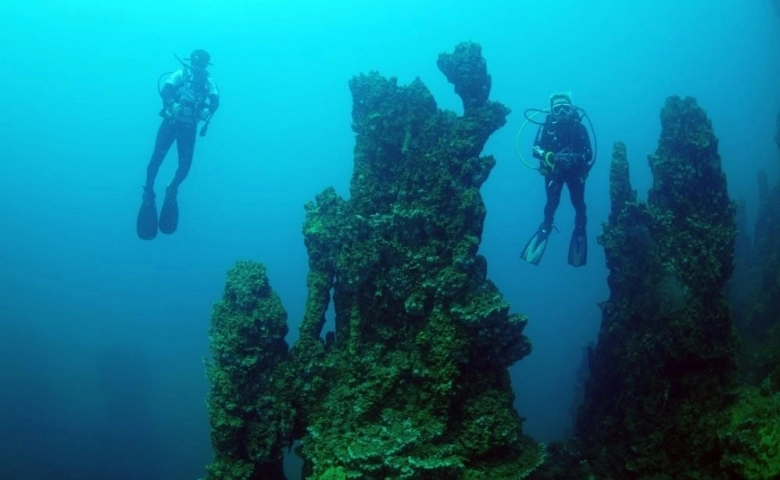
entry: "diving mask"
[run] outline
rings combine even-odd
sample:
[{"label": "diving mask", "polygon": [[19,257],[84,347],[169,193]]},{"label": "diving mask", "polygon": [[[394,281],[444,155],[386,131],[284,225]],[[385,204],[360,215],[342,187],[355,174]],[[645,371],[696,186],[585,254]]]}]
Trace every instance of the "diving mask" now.
[{"label": "diving mask", "polygon": [[574,109],[573,105],[566,103],[559,103],[551,106],[551,113],[556,117],[569,117],[573,115]]}]

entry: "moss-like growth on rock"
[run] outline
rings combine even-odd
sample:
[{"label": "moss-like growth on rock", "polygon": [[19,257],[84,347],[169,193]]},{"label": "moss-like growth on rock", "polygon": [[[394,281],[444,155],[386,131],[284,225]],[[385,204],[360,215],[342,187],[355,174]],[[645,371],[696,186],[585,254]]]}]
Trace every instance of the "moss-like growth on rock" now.
[{"label": "moss-like growth on rock", "polygon": [[289,440],[293,429],[294,413],[284,396],[273,394],[271,390],[276,381],[274,377],[280,374],[278,368],[287,359],[287,345],[284,339],[287,332],[287,316],[278,297],[271,289],[264,266],[253,262],[240,261],[229,271],[222,301],[214,306],[209,336],[212,358],[208,364],[207,371],[211,388],[207,401],[209,418],[212,428],[212,442],[215,452],[214,462],[208,467],[209,478],[223,480],[265,479],[282,478],[282,448]]},{"label": "moss-like growth on rock", "polygon": [[[771,392],[780,392],[780,207],[780,181],[770,188],[766,172],[760,170],[758,178],[759,209],[752,235],[747,235],[747,226],[743,225],[740,233],[745,239],[737,254],[738,276],[732,281],[730,299],[735,317],[735,325],[742,339],[741,370],[743,383],[748,386],[769,388]],[[780,116],[777,133],[780,138]]]},{"label": "moss-like growth on rock", "polygon": [[775,141],[778,146],[779,150],[780,148],[780,114],[779,112],[777,119],[777,129],[776,127],[777,132],[775,136]]},{"label": "moss-like growth on rock", "polygon": [[[316,479],[340,471],[348,478],[521,478],[541,461],[541,447],[521,433],[521,420],[512,407],[513,396],[506,368],[530,352],[530,342],[522,334],[527,318],[509,312],[509,306],[487,276],[485,259],[477,254],[486,210],[478,191],[496,161],[479,155],[488,136],[503,124],[509,109],[486,98],[491,86],[478,44],[461,44],[453,54],[442,54],[438,63],[464,101],[464,116],[439,110],[430,92],[418,79],[405,88],[375,73],[352,78],[353,128],[357,135],[350,201],[339,199],[333,190],[326,190],[308,207],[304,233],[313,268],[333,292],[337,327],[324,355],[315,355],[329,386],[310,400],[301,454],[306,462],[306,475]],[[313,345],[319,337],[320,322],[308,330]]]},{"label": "moss-like growth on rock", "polygon": [[[406,87],[376,73],[356,76],[349,83],[353,96],[353,127],[356,137],[350,200],[341,199],[333,189],[326,189],[307,205],[303,234],[309,256],[308,299],[299,339],[288,354],[282,349],[255,374],[264,398],[278,399],[279,408],[258,411],[270,417],[264,440],[276,433],[277,443],[257,457],[246,457],[246,443],[261,444],[236,418],[237,427],[220,434],[216,465],[236,465],[239,473],[230,478],[256,478],[245,462],[274,460],[276,452],[300,438],[299,454],[304,460],[304,479],[456,478],[469,479],[522,479],[543,461],[543,447],[522,433],[522,420],[513,407],[514,398],[507,368],[531,352],[531,342],[522,334],[528,318],[509,312],[509,305],[487,275],[487,262],[478,252],[486,211],[479,190],[496,161],[480,154],[489,136],[504,124],[510,109],[489,99],[490,78],[478,44],[459,44],[453,53],[440,55],[438,64],[464,102],[464,115],[442,110],[419,78]],[[255,390],[247,389],[248,396],[236,401],[250,420],[259,412],[243,407],[257,404]],[[331,300],[335,308],[335,332],[322,333]],[[242,339],[228,348],[239,351],[238,357],[249,363]],[[241,324],[246,323],[245,314],[231,310]],[[210,377],[218,381],[223,373],[216,367]],[[262,334],[245,342],[266,342]],[[211,398],[230,398],[220,393]],[[221,308],[214,318],[224,317]]]},{"label": "moss-like growth on rock", "polygon": [[753,387],[748,387],[742,390],[739,401],[730,411],[730,421],[721,431],[720,435],[725,453],[721,462],[724,471],[731,476],[727,477],[749,480],[766,480],[780,478],[780,393],[771,393],[769,388],[760,389]]},{"label": "moss-like growth on rock", "polygon": [[662,129],[657,152],[649,158],[654,180],[647,204],[636,201],[626,173],[625,149],[621,144],[615,147],[611,173],[612,213],[599,240],[605,249],[609,273],[610,299],[602,304],[603,319],[584,402],[579,413],[576,431],[583,444],[584,454],[598,479],[650,478],[709,479],[727,478],[719,464],[720,448],[718,430],[727,420],[727,408],[736,384],[736,338],[732,331],[729,311],[722,291],[731,274],[735,232],[734,207],[729,198],[711,123],[693,98],[669,97],[661,113]]}]

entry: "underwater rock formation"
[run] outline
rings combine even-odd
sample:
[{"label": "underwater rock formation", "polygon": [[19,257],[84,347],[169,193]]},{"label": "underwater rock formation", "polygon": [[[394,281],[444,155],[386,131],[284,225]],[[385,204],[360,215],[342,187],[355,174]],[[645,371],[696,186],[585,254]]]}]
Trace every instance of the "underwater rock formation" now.
[{"label": "underwater rock formation", "polygon": [[[741,275],[735,276],[730,297],[736,326],[741,338],[740,373],[743,386],[739,394],[739,401],[732,410],[731,422],[721,435],[726,453],[723,464],[739,478],[752,479],[780,478],[780,377],[780,207],[780,182],[770,188],[766,172],[760,170],[758,178],[759,208],[751,243],[738,250],[736,260]],[[780,117],[776,140],[780,140]]]},{"label": "underwater rock formation", "polygon": [[705,113],[692,98],[669,97],[661,113],[662,130],[657,151],[649,159],[654,181],[646,203],[638,202],[628,179],[625,147],[620,143],[615,148],[611,170],[612,213],[598,241],[604,246],[609,272],[610,299],[602,304],[602,323],[583,405],[578,416],[576,432],[592,470],[602,479],[650,478],[707,479],[729,478],[720,466],[718,429],[728,422],[727,411],[736,382],[736,359],[737,345],[723,288],[732,273],[735,230],[735,208],[728,196],[725,176],[721,169],[717,138]]},{"label": "underwater rock formation", "polygon": [[[349,84],[353,97],[354,163],[350,200],[341,199],[333,189],[326,189],[307,205],[303,236],[309,254],[308,297],[299,339],[289,352],[279,343],[280,317],[264,281],[250,281],[264,286],[242,289],[257,292],[265,306],[216,308],[213,335],[231,339],[214,353],[233,356],[225,373],[216,361],[210,372],[211,379],[227,378],[229,395],[211,396],[211,421],[217,434],[215,463],[209,467],[210,479],[283,478],[268,465],[278,465],[279,451],[300,439],[298,454],[304,459],[304,479],[460,478],[471,479],[523,479],[543,461],[543,447],[522,433],[522,419],[514,410],[508,367],[530,353],[531,343],[522,333],[528,318],[509,313],[510,307],[488,276],[486,259],[477,254],[486,211],[479,190],[496,162],[491,156],[479,156],[488,137],[505,123],[509,108],[489,100],[490,78],[479,44],[462,43],[450,54],[441,54],[437,63],[463,101],[464,115],[438,109],[432,94],[418,78],[406,87],[376,73],[354,77]],[[335,331],[322,334],[331,299],[335,310]],[[233,328],[244,324],[247,331],[258,333],[249,340]],[[218,470],[239,473],[219,477]],[[256,418],[268,415],[264,427]],[[236,320],[222,320],[235,313]]]},{"label": "underwater rock formation", "polygon": [[[775,136],[775,140],[778,147],[780,150],[780,114],[779,112],[777,119],[777,132]],[[778,0],[778,4],[780,4],[780,0]]]},{"label": "underwater rock formation", "polygon": [[[734,323],[738,333],[742,335],[740,328],[741,319],[746,311],[750,310],[752,301],[746,293],[755,290],[753,272],[751,271],[752,237],[748,225],[747,202],[744,196],[741,196],[737,204],[735,222],[736,220],[737,233],[735,241],[734,262],[734,272],[727,287],[728,302],[730,306]],[[740,362],[742,370],[745,362]]]},{"label": "underwater rock formation", "polygon": [[287,316],[278,297],[271,289],[263,265],[248,261],[239,261],[228,273],[223,299],[214,306],[209,334],[211,355],[207,368],[210,390],[207,400],[208,414],[212,430],[211,439],[215,455],[214,462],[207,467],[208,478],[225,480],[238,479],[283,479],[282,449],[289,443],[293,429],[294,413],[284,392],[274,392],[273,388],[280,383],[281,367],[288,357],[288,348],[284,338],[287,333]]},{"label": "underwater rock formation", "polygon": [[745,349],[750,354],[745,356],[746,374],[752,381],[753,385],[758,385],[762,382],[768,382],[773,392],[780,392],[780,181],[769,190],[764,174],[762,194],[753,236],[754,240],[750,253],[743,258],[748,264],[749,277],[744,284],[740,285],[741,305],[748,305],[748,309],[740,309],[737,321],[737,326],[745,343]]},{"label": "underwater rock formation", "polygon": [[780,347],[780,283],[780,263],[777,252],[780,252],[780,214],[777,207],[780,203],[780,185],[770,190],[766,173],[762,169],[758,176],[758,185],[759,208],[752,235],[748,234],[747,220],[742,221],[739,230],[737,249],[735,255],[736,270],[730,286],[729,299],[734,317],[734,322],[741,339],[740,371],[743,383],[757,387],[766,380],[780,387],[780,356],[774,354]]}]

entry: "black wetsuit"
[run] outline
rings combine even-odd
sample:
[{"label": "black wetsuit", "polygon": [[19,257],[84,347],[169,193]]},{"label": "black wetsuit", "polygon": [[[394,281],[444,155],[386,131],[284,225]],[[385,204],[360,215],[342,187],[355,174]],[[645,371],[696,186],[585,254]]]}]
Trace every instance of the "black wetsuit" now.
[{"label": "black wetsuit", "polygon": [[[593,163],[593,157],[590,140],[587,130],[579,118],[567,120],[554,121],[551,115],[547,115],[544,125],[540,126],[534,143],[533,156],[541,161],[541,170],[544,175],[545,187],[547,200],[544,210],[544,217],[542,228],[549,232],[553,224],[554,214],[559,204],[563,184],[568,185],[571,201],[576,213],[575,220],[575,228],[584,229],[587,223],[586,208],[584,200],[584,192],[585,180]],[[540,148],[545,153],[552,152],[551,160],[553,164],[553,168],[547,167],[539,152]]]},{"label": "black wetsuit", "polygon": [[[186,177],[191,167],[194,151],[197,125],[203,108],[208,108],[213,115],[219,105],[219,97],[216,85],[208,74],[196,75],[190,70],[179,70],[171,75],[161,91],[163,106],[160,115],[164,118],[157,132],[154,150],[147,168],[146,192],[152,193],[156,176],[161,165],[174,141],[177,143],[178,167],[174,178],[168,186],[174,193],[180,184]],[[174,104],[180,107],[177,114],[173,109]]]}]

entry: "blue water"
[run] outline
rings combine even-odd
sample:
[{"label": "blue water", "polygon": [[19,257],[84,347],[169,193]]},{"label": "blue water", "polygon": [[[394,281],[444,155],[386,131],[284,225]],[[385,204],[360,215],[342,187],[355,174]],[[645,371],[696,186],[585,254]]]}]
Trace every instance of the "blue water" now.
[{"label": "blue water", "polygon": [[[600,318],[598,303],[608,297],[603,254],[595,239],[608,214],[608,163],[615,140],[627,143],[633,183],[642,198],[651,182],[646,156],[655,150],[660,129],[659,113],[667,95],[695,96],[713,121],[733,197],[745,196],[753,220],[757,202],[755,177],[761,167],[776,181],[780,168],[773,139],[780,100],[780,20],[767,0],[607,1],[547,0],[430,2],[184,0],[87,1],[28,0],[4,4],[0,64],[2,94],[0,202],[0,479],[196,479],[211,458],[203,361],[207,355],[210,306],[221,297],[226,272],[238,258],[263,261],[289,315],[291,343],[303,313],[307,259],[301,233],[304,204],[329,185],[347,198],[352,165],[351,98],[347,83],[351,76],[375,70],[406,85],[418,75],[434,94],[440,107],[461,111],[460,101],[436,66],[437,55],[468,39],[481,43],[493,81],[492,98],[514,109],[506,125],[491,138],[484,152],[495,156],[498,164],[482,189],[488,210],[481,251],[489,261],[489,273],[516,311],[532,317],[527,330],[535,351],[511,369],[526,433],[546,442],[570,433],[570,409],[583,346],[596,339]],[[544,197],[541,177],[520,163],[513,147],[525,107],[544,108],[551,92],[571,89],[575,103],[587,110],[598,135],[599,158],[587,184],[590,254],[588,267],[574,270],[565,263],[573,212],[565,193],[555,221],[562,233],[553,236],[540,267],[519,261],[519,250],[541,221]],[[193,167],[179,194],[181,213],[178,233],[146,242],[135,237],[135,217],[159,119],[158,76],[179,66],[172,53],[185,57],[197,47],[212,54],[212,73],[221,88],[222,103],[206,137],[198,140]],[[173,150],[157,177],[158,196],[172,176],[176,162]],[[523,153],[529,152],[535,129],[528,129],[519,137]]]}]

